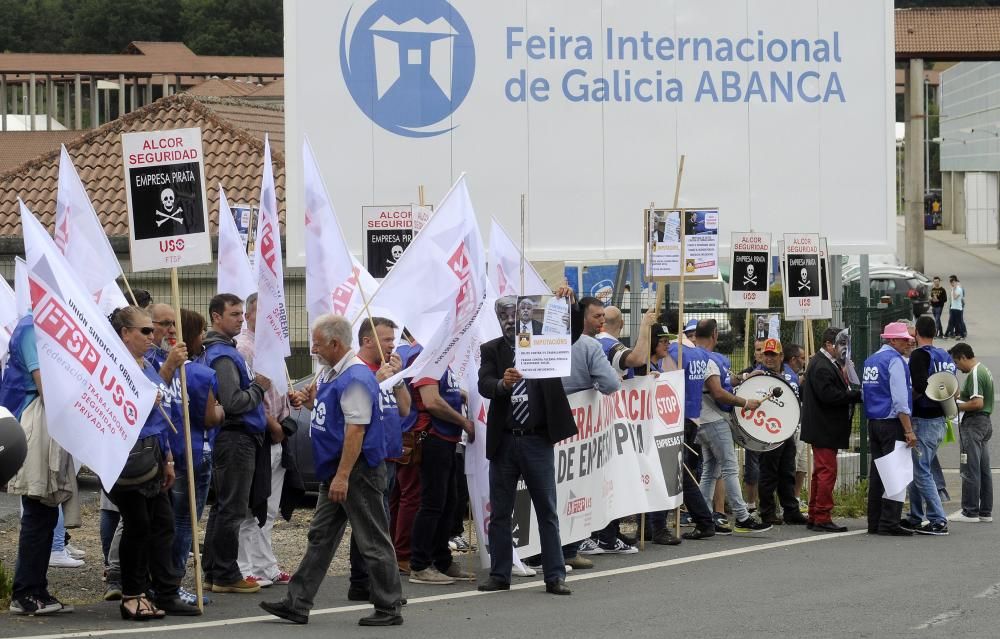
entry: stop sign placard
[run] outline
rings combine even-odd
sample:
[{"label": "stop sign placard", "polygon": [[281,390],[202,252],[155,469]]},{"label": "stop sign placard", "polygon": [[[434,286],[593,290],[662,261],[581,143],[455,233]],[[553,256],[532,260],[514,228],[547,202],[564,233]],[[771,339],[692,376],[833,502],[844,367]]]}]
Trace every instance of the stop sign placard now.
[{"label": "stop sign placard", "polygon": [[663,423],[669,426],[677,424],[680,418],[681,408],[680,403],[672,387],[666,383],[661,383],[656,386],[655,399],[656,409]]}]

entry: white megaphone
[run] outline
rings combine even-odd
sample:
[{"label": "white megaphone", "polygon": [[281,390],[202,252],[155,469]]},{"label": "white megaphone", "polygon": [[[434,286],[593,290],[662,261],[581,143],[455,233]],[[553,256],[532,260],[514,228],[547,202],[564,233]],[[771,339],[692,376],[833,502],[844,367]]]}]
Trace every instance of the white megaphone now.
[{"label": "white megaphone", "polygon": [[947,418],[954,418],[958,413],[958,407],[955,398],[956,391],[958,390],[958,380],[956,376],[949,372],[944,371],[933,374],[929,377],[927,387],[925,393],[928,398],[939,403]]}]

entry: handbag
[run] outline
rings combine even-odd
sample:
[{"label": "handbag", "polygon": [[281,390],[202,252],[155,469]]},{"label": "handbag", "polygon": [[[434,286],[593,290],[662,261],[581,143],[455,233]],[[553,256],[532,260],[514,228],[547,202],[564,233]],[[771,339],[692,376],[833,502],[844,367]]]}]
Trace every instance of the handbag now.
[{"label": "handbag", "polygon": [[126,487],[139,486],[153,480],[160,471],[162,455],[158,438],[154,436],[147,437],[138,439],[129,453],[126,463],[115,485]]},{"label": "handbag", "polygon": [[412,431],[402,432],[402,455],[392,461],[398,464],[403,465],[420,464],[422,457],[422,443],[427,435],[427,431],[416,432]]}]

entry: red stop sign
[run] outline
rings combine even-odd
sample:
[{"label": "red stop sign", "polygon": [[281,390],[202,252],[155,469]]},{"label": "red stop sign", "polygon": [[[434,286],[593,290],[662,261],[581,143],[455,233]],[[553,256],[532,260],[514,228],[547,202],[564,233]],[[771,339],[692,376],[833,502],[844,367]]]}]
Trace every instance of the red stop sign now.
[{"label": "red stop sign", "polygon": [[657,385],[655,396],[656,409],[662,421],[668,425],[673,425],[679,422],[681,409],[680,403],[674,391],[669,384],[664,383]]}]

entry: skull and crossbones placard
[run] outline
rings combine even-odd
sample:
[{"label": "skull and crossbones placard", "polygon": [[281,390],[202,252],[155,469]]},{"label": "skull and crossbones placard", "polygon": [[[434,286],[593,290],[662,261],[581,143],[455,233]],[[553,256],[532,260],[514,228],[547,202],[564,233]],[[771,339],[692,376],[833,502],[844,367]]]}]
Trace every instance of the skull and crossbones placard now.
[{"label": "skull and crossbones placard", "polygon": [[384,278],[396,265],[413,239],[414,234],[413,205],[401,206],[363,206],[363,222],[365,230],[365,257],[366,267],[374,278]]}]

